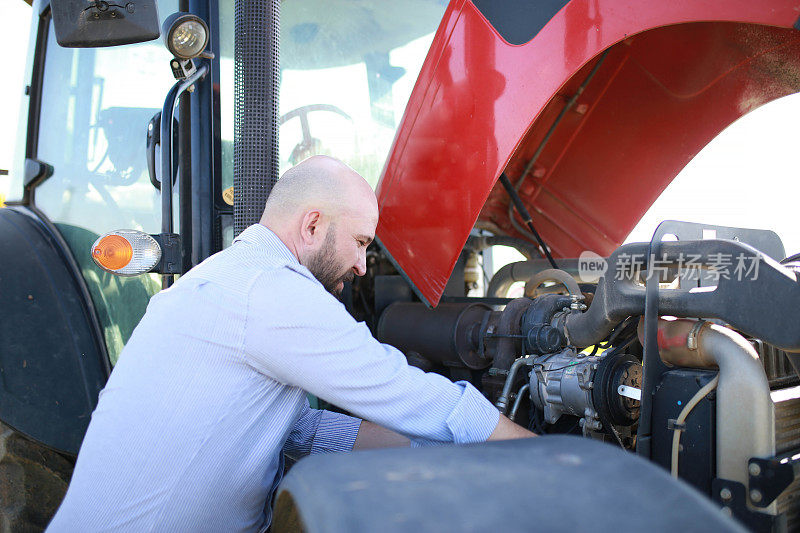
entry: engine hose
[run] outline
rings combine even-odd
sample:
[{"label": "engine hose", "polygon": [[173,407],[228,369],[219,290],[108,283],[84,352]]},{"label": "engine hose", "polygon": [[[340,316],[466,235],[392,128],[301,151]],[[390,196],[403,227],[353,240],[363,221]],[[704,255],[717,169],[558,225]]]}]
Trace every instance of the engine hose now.
[{"label": "engine hose", "polygon": [[564,286],[568,291],[570,295],[578,296],[582,296],[580,288],[574,278],[565,271],[558,269],[547,269],[536,274],[525,284],[525,297],[533,297],[537,288],[543,283],[549,281],[554,281]]},{"label": "engine hose", "polygon": [[521,366],[533,364],[533,358],[526,356],[526,357],[518,359],[512,364],[508,372],[501,395],[498,399],[495,405],[500,410],[501,414],[505,414],[507,411],[509,394],[510,396],[510,391],[518,371]]},{"label": "engine hose", "polygon": [[524,397],[525,393],[529,391],[530,385],[526,383],[526,384],[521,387],[517,394],[517,396],[509,417],[510,421],[514,421],[522,400]]},{"label": "engine hose", "polygon": [[[645,279],[645,293],[643,323],[643,337],[641,341],[643,349],[643,371],[641,393],[641,405],[639,425],[637,431],[637,453],[645,457],[650,457],[650,440],[652,429],[652,395],[664,367],[659,358],[659,348],[657,339],[659,315],[659,280],[654,274],[654,261],[648,259],[647,266],[647,275]],[[661,239],[658,226],[648,246],[647,259],[655,258],[660,249]]]},{"label": "engine hose", "polygon": [[673,478],[678,478],[679,454],[681,434],[684,430],[683,426],[689,415],[696,405],[712,391],[716,388],[719,381],[719,374],[708,383],[697,392],[682,409],[676,421],[673,435],[671,455],[671,474]]}]

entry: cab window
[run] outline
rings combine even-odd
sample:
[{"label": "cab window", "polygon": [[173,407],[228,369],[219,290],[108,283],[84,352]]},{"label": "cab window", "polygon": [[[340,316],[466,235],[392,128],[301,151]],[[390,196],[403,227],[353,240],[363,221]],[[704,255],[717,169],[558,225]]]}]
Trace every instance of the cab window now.
[{"label": "cab window", "polygon": [[[352,0],[337,2],[298,0],[284,0],[281,6],[281,65],[279,155],[281,173],[309,156],[321,154],[334,156],[348,163],[375,188],[406,105],[447,3],[443,0],[413,0],[401,2],[388,2],[381,0]],[[220,81],[222,160],[222,191],[233,185],[234,73],[233,55],[234,29],[233,4],[220,6]]]},{"label": "cab window", "polygon": [[[169,66],[170,55],[160,41],[105,48],[69,49],[58,46],[51,23],[45,58],[37,158],[53,166],[55,173],[35,190],[34,202],[59,228],[77,261],[86,280],[105,335],[105,339],[112,365],[143,314],[150,297],[160,289],[157,275],[145,275],[129,278],[114,276],[96,267],[90,257],[90,247],[100,234],[116,229],[136,229],[155,234],[160,230],[160,193],[151,185],[146,163],[146,129],[149,121],[162,106],[166,93],[174,82]],[[159,14],[162,19],[177,10],[177,0],[158,1]]]}]

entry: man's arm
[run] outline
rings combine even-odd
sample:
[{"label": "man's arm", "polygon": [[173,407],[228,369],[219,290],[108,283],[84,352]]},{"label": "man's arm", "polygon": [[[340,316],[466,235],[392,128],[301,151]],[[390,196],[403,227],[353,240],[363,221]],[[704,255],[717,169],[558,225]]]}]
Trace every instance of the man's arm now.
[{"label": "man's arm", "polygon": [[[410,439],[398,433],[368,421],[362,420],[354,443],[352,447],[353,450],[360,450],[399,447],[409,447],[411,443]],[[501,415],[496,428],[487,440],[502,440],[535,437],[535,434],[512,422],[506,417]],[[288,440],[287,447],[294,447],[295,443]],[[307,436],[298,440],[307,442],[311,439]],[[310,443],[307,453],[312,453]],[[310,409],[309,415],[316,410]],[[319,427],[314,433],[320,432]],[[346,437],[340,441],[346,441]]]},{"label": "man's arm", "polygon": [[[353,450],[398,447],[409,447],[411,442],[407,437],[369,421],[362,420],[353,449]],[[537,435],[516,424],[502,414],[499,418],[497,426],[487,440],[492,441],[536,437]]]},{"label": "man's arm", "polygon": [[411,441],[404,436],[374,423],[338,413],[324,410],[311,409],[307,399],[297,421],[291,431],[284,446],[284,453],[296,459],[308,455],[330,452],[395,447],[408,447]]},{"label": "man's arm", "polygon": [[398,433],[368,421],[362,420],[353,449],[353,450],[398,447],[406,447],[410,446],[410,440],[406,437]]},{"label": "man's arm", "polygon": [[323,453],[349,451],[353,449],[362,420],[342,414],[325,410],[311,409],[307,398],[303,408],[284,445],[283,452],[293,458],[298,459],[303,456]]},{"label": "man's arm", "polygon": [[[359,323],[315,281],[285,268],[281,271],[267,272],[252,286],[248,303],[249,322],[245,334],[244,352],[249,365],[280,382],[301,388],[356,415],[414,439],[443,442],[467,443],[485,441],[498,428],[499,412],[483,395],[467,382],[454,383],[442,376],[409,366],[403,354],[391,347],[377,342],[363,323]],[[501,422],[497,438],[508,438],[506,423]]]},{"label": "man's arm", "polygon": [[514,439],[536,437],[537,435],[520,426],[501,414],[499,418],[497,426],[487,440],[489,441],[502,440],[509,440]]}]

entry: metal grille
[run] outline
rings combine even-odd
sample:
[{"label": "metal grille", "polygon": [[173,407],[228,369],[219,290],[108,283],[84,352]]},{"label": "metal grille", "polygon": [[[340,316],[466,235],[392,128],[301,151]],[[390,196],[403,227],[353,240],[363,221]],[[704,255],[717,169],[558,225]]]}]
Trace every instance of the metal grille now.
[{"label": "metal grille", "polygon": [[280,33],[279,29],[280,9],[280,0],[235,0],[235,98],[234,121],[234,236],[260,220],[267,198],[278,178],[278,113],[280,72],[279,53]]},{"label": "metal grille", "polygon": [[[775,431],[776,453],[781,454],[800,448],[800,387],[792,387],[772,392],[775,405]],[[798,531],[800,527],[800,480],[796,480],[777,498],[776,503],[778,512],[786,515],[788,531]]]},{"label": "metal grille", "polygon": [[793,385],[800,383],[800,379],[791,364],[785,351],[779,349],[758,339],[751,339],[750,341],[758,354],[766,373],[771,389]]}]

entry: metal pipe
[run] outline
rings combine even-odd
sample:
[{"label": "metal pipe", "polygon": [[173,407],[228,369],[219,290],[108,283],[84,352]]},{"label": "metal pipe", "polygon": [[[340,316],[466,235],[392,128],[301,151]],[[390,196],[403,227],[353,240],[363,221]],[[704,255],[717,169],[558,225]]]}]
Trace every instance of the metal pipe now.
[{"label": "metal pipe", "polygon": [[753,346],[739,334],[725,327],[701,321],[689,320],[678,320],[668,321],[661,319],[658,325],[658,341],[660,358],[668,365],[704,368],[719,367],[719,383],[717,391],[717,404],[716,453],[717,477],[738,482],[748,487],[748,460],[752,457],[766,457],[775,454],[774,421],[774,405],[771,400],[769,385],[763,367]]},{"label": "metal pipe", "polygon": [[559,269],[547,269],[537,273],[526,283],[525,290],[526,297],[532,297],[539,286],[546,281],[553,281],[562,285],[568,290],[569,294],[577,296],[583,296],[577,282],[570,274],[563,270]]},{"label": "metal pipe", "polygon": [[529,307],[533,300],[526,298],[518,298],[508,303],[502,312],[498,324],[496,334],[502,337],[498,339],[494,361],[494,367],[501,370],[510,369],[512,363],[517,356],[522,354],[517,348],[520,344],[518,339],[512,338],[506,336],[518,334],[520,331],[520,322],[523,314]]},{"label": "metal pipe", "polygon": [[500,411],[504,415],[507,411],[509,394],[515,378],[516,374],[521,366],[533,363],[533,358],[528,356],[515,360],[508,372],[501,395],[496,402],[496,406]]},{"label": "metal pipe", "polygon": [[527,383],[521,387],[517,394],[517,396],[509,417],[510,421],[515,421],[515,417],[525,393],[529,391],[530,385]]},{"label": "metal pipe", "polygon": [[[665,316],[718,318],[750,336],[755,337],[786,351],[800,352],[800,330],[793,325],[800,323],[800,284],[795,273],[749,246],[732,240],[666,241],[659,244],[660,262],[666,262],[670,268],[677,268],[682,254],[699,254],[704,269],[721,253],[734,257],[743,257],[758,263],[758,276],[739,280],[735,276],[720,277],[715,290],[669,289],[658,289],[658,315]],[[611,332],[616,324],[630,316],[641,315],[645,312],[645,290],[638,281],[640,271],[624,266],[639,257],[646,261],[649,243],[629,243],[618,248],[608,259],[609,272],[600,279],[589,309],[583,313],[569,313],[563,324],[565,334],[572,344],[579,347],[586,347],[601,341]]]},{"label": "metal pipe", "polygon": [[[545,259],[537,259],[539,258],[507,264],[499,269],[492,277],[488,285],[486,295],[489,297],[500,297],[505,296],[513,283],[518,282],[526,282],[537,273],[550,268],[549,262]],[[574,277],[578,275],[578,259],[559,259],[560,268]]]}]

